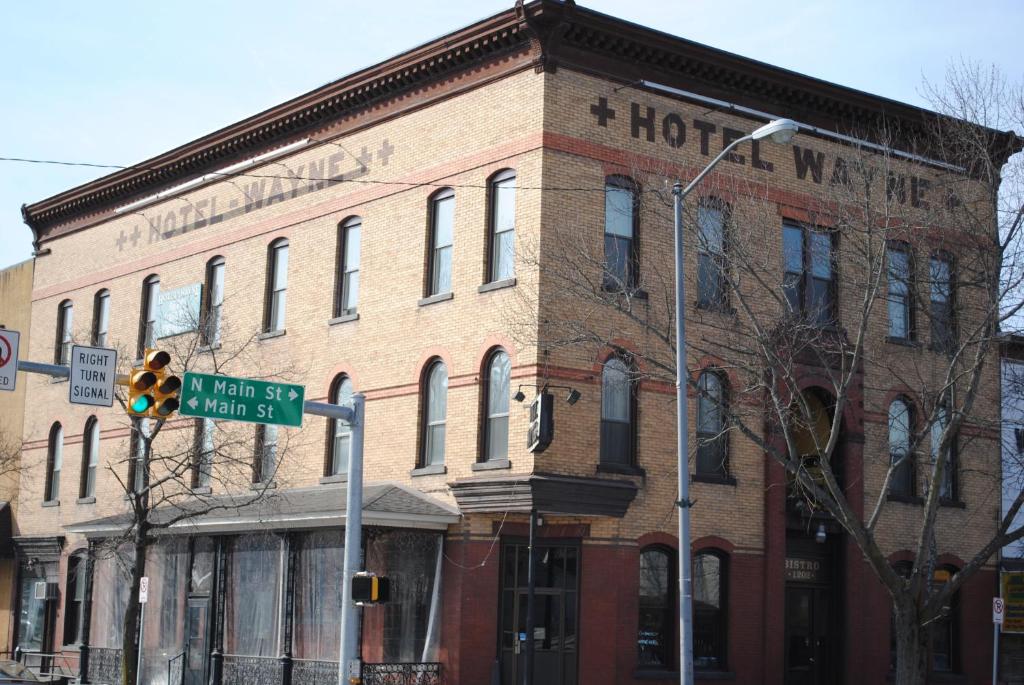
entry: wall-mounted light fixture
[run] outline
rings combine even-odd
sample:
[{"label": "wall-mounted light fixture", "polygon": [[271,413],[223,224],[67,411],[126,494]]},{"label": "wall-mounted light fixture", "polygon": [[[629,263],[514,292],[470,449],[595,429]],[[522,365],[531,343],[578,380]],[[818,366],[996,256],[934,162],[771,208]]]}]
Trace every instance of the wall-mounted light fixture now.
[{"label": "wall-mounted light fixture", "polygon": [[569,386],[555,385],[543,384],[545,385],[527,384],[522,384],[518,386],[516,393],[512,397],[515,401],[521,403],[525,401],[526,397],[521,388],[528,387],[538,388],[542,393],[552,389],[562,389],[568,391],[565,400],[569,405],[575,405],[583,395],[577,390]]}]

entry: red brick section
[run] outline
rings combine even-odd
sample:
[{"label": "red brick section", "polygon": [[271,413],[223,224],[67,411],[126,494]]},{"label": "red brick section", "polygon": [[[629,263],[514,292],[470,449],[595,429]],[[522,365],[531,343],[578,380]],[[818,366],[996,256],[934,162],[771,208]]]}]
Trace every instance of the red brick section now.
[{"label": "red brick section", "polygon": [[[440,657],[447,683],[486,684],[491,682],[497,646],[500,547],[496,545],[492,548],[490,541],[471,541],[448,538],[445,547],[446,557],[443,572],[443,633],[441,641]],[[486,557],[486,565],[479,566]]]}]

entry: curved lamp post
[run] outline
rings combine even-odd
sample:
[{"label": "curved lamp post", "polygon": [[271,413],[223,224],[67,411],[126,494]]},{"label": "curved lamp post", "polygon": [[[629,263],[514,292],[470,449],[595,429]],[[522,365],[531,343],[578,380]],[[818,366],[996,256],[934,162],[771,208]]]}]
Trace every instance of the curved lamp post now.
[{"label": "curved lamp post", "polygon": [[679,589],[680,679],[682,685],[693,685],[692,576],[692,563],[690,531],[690,512],[688,458],[688,408],[687,404],[685,346],[685,290],[683,274],[684,262],[683,221],[684,199],[721,160],[740,144],[750,140],[770,139],[777,144],[788,144],[799,129],[795,121],[783,118],[774,120],[762,126],[750,134],[736,140],[726,147],[685,187],[678,181],[673,185],[674,207],[675,273],[676,359],[677,421],[677,451],[679,506],[678,532],[679,546]]}]

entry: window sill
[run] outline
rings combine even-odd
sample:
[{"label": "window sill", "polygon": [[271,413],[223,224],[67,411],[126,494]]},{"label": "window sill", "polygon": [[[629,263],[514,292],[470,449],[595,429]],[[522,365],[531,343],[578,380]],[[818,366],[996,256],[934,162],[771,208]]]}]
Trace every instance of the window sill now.
[{"label": "window sill", "polygon": [[443,474],[447,474],[447,467],[443,464],[437,464],[435,465],[431,465],[415,468],[410,471],[410,476],[413,477],[433,475]]},{"label": "window sill", "polygon": [[630,475],[645,477],[646,473],[644,469],[636,465],[628,464],[602,463],[598,463],[596,470],[597,473],[606,473]]},{"label": "window sill", "polygon": [[60,507],[60,500],[50,500],[48,501],[43,501],[41,505],[43,507]]},{"label": "window sill", "polygon": [[887,501],[896,502],[920,506],[924,504],[924,498],[917,496],[898,493],[889,493],[887,496]]},{"label": "window sill", "polygon": [[697,301],[692,304],[698,311],[726,316],[736,316],[737,312],[733,307],[724,304],[716,305],[704,304],[698,301]]},{"label": "window sill", "polygon": [[269,482],[262,482],[251,483],[250,490],[277,489],[277,483],[273,481]]},{"label": "window sill", "polygon": [[737,486],[737,479],[733,476],[729,475],[711,474],[705,474],[695,473],[690,476],[692,482],[733,486],[733,487]]},{"label": "window sill", "polygon": [[510,469],[511,465],[510,460],[506,459],[500,460],[493,460],[474,463],[470,466],[472,471],[481,471],[505,469]]},{"label": "window sill", "polygon": [[735,680],[736,676],[735,672],[727,671],[703,671],[695,669],[694,674],[694,679],[698,681],[703,680],[708,681],[712,680],[717,681],[722,681]]},{"label": "window sill", "polygon": [[325,485],[328,484],[343,483],[347,483],[349,474],[345,473],[327,476],[321,477],[319,480],[319,484]]},{"label": "window sill", "polygon": [[629,298],[633,298],[643,300],[648,300],[649,296],[645,290],[637,288],[631,290],[623,288],[619,288],[613,285],[603,284],[600,289],[606,293],[613,295],[621,295]]},{"label": "window sill", "polygon": [[281,329],[279,330],[269,331],[261,333],[257,336],[257,340],[265,340],[280,337],[286,335],[286,329]]},{"label": "window sill", "polygon": [[887,343],[912,348],[921,348],[922,346],[920,342],[912,339],[895,337],[891,336],[886,336],[885,340]]},{"label": "window sill", "polygon": [[211,353],[221,349],[221,343],[218,342],[211,345],[201,345],[198,349],[198,353]]},{"label": "window sill", "polygon": [[633,677],[637,680],[662,680],[677,683],[680,677],[679,671],[667,670],[645,669],[634,671]]},{"label": "window sill", "polygon": [[97,501],[95,496],[90,496],[88,497],[81,497],[76,500],[76,504],[83,505],[89,504],[93,504]]},{"label": "window sill", "polygon": [[349,314],[345,314],[329,319],[327,323],[330,327],[331,326],[359,320],[359,312],[353,312]]},{"label": "window sill", "polygon": [[942,507],[966,509],[966,505],[964,501],[942,498],[941,497],[938,504]]},{"label": "window sill", "polygon": [[199,486],[191,488],[191,494],[196,495],[208,495],[212,493],[212,488],[209,486]]},{"label": "window sill", "polygon": [[417,304],[421,307],[441,302],[452,300],[454,296],[452,292],[446,292],[433,295],[419,299]]},{"label": "window sill", "polygon": [[517,284],[516,277],[509,278],[490,282],[481,285],[477,288],[478,293],[485,293],[506,288],[513,287]]}]

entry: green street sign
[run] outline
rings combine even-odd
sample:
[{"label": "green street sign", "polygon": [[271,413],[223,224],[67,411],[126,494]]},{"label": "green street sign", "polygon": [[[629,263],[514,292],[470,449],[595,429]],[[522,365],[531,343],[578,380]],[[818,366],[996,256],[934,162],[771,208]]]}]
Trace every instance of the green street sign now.
[{"label": "green street sign", "polygon": [[181,415],[220,420],[227,420],[298,427],[302,424],[304,396],[304,385],[270,382],[218,375],[186,372],[180,396],[181,403],[179,411]]}]

